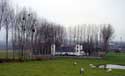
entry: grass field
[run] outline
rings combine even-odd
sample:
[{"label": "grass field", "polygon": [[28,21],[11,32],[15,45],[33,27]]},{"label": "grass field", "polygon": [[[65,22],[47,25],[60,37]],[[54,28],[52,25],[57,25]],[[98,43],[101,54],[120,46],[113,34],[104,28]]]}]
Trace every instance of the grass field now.
[{"label": "grass field", "polygon": [[[4,50],[0,50],[0,59],[2,59],[6,58],[6,51]],[[13,51],[12,50],[8,50],[8,56],[11,60],[13,57]],[[15,57],[18,57],[19,56],[19,52],[17,51],[15,52],[14,53]]]},{"label": "grass field", "polygon": [[[80,76],[80,72],[79,72],[81,67],[83,67],[85,71],[84,75],[82,76],[125,76],[125,70],[113,70],[110,72],[106,72],[106,70],[97,68],[93,68],[95,69],[89,67],[89,64],[99,65],[100,64],[120,64],[125,65],[125,53],[116,53],[118,54],[112,53],[108,53],[110,54],[107,54],[105,58],[101,59],[86,59],[70,58],[56,58],[52,60],[36,61],[32,61],[20,63],[1,63],[0,66],[0,76]],[[77,62],[77,65],[73,65],[73,62]]]}]

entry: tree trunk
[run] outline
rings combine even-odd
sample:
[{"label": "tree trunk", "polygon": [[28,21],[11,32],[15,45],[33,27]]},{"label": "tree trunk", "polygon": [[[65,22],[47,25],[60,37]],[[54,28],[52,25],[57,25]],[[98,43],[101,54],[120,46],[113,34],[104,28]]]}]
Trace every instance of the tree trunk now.
[{"label": "tree trunk", "polygon": [[6,59],[8,59],[8,25],[6,25]]}]

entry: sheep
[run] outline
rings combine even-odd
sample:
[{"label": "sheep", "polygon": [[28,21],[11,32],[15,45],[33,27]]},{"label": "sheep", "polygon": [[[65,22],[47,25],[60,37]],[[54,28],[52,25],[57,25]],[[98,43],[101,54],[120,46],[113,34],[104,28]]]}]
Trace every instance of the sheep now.
[{"label": "sheep", "polygon": [[96,68],[97,67],[92,64],[90,64],[88,65],[92,68]]},{"label": "sheep", "polygon": [[80,73],[81,75],[84,74],[84,68],[81,67],[80,69]]},{"label": "sheep", "polygon": [[76,62],[72,63],[75,65],[78,63]]},{"label": "sheep", "polygon": [[108,67],[107,72],[111,72],[112,70],[113,69],[109,68]]}]

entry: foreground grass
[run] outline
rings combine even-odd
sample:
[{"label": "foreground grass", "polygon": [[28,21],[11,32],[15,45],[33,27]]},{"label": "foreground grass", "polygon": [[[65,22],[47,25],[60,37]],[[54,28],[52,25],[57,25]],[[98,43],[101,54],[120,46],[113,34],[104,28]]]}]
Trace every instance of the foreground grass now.
[{"label": "foreground grass", "polygon": [[[85,72],[84,76],[125,76],[125,70],[114,70],[111,72],[106,72],[106,70],[97,68],[93,69],[89,67],[89,64],[93,64],[96,65],[109,63],[110,64],[120,64],[125,65],[125,54],[121,53],[116,54],[112,53],[108,53],[104,59],[80,59],[74,58],[76,59],[70,58],[57,58],[52,60],[42,61],[32,61],[20,63],[8,63],[0,64],[0,76],[80,76],[80,72],[79,71],[82,66],[85,70]],[[78,63],[77,65],[73,65],[73,62],[77,62]]]}]

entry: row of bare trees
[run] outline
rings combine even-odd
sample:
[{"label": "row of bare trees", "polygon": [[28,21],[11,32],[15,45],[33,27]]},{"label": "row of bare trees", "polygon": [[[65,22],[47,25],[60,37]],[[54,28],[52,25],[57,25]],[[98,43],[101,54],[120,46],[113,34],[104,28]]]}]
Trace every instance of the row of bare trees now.
[{"label": "row of bare trees", "polygon": [[[6,32],[6,57],[8,60],[8,36],[10,31],[11,31],[12,38],[11,38],[13,50],[13,59],[17,58],[22,59],[32,58],[32,54],[41,54],[46,55],[51,53],[51,45],[54,44],[56,45],[56,48],[59,48],[63,43],[65,39],[67,39],[72,42],[76,44],[80,44],[83,45],[83,50],[89,54],[90,55],[95,51],[97,51],[97,48],[101,46],[102,46],[103,49],[101,50],[107,51],[109,41],[110,41],[114,31],[113,30],[112,26],[110,24],[104,25],[98,26],[100,25],[85,25],[87,24],[82,25],[78,25],[73,27],[69,27],[67,31],[66,29],[68,28],[64,28],[62,25],[50,22],[44,19],[39,18],[35,12],[33,11],[28,10],[25,8],[19,11],[14,11],[16,10],[12,8],[8,0],[0,0],[0,28],[3,27],[5,28]],[[16,56],[17,54],[18,56],[18,57]]]},{"label": "row of bare trees", "polygon": [[114,31],[111,25],[109,24],[98,24],[100,25],[92,24],[82,24],[84,25],[80,25],[69,27],[68,30],[68,39],[72,41],[70,42],[71,46],[73,44],[81,44],[83,46],[83,50],[85,51],[87,55],[96,55],[98,51],[103,51],[108,52],[109,42],[111,41]]},{"label": "row of bare trees", "polygon": [[34,12],[28,11],[25,9],[22,10],[22,11],[17,14],[15,19],[16,23],[15,21],[15,27],[14,25],[13,31],[15,31],[13,35],[12,34],[13,40],[13,48],[16,48],[13,50],[18,50],[19,52],[20,60],[21,58],[25,59],[30,57],[28,56],[32,57],[32,54],[41,55],[47,55],[51,53],[51,46],[52,44],[56,44],[58,48],[60,46],[63,40],[63,29],[64,29],[61,25],[46,21],[46,20],[41,19],[36,16]]},{"label": "row of bare trees", "polygon": [[38,18],[35,12],[28,10],[25,8],[19,11],[15,11],[11,6],[9,3],[9,0],[0,0],[0,28],[3,27],[5,27],[6,33],[6,57],[8,60],[8,38],[9,36],[8,35],[11,30],[11,32],[12,38],[11,38],[13,50],[13,59],[17,58],[17,53],[19,59],[24,59],[28,58],[32,56],[31,54],[33,53],[47,55],[45,54],[50,54],[51,51],[50,50],[52,44],[54,44],[58,47],[60,46],[63,41],[64,31],[64,27],[59,24],[51,23],[53,22],[48,22],[47,20]]}]

